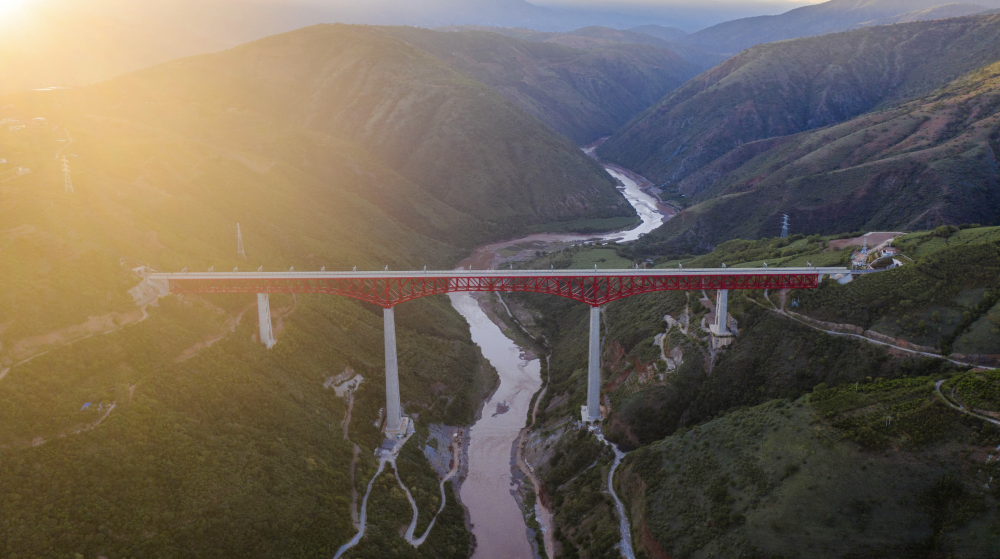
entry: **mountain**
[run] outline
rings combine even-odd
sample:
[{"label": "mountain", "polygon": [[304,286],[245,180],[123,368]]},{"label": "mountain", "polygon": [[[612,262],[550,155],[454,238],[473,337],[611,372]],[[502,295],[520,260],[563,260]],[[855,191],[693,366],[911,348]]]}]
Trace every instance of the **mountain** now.
[{"label": "mountain", "polygon": [[[714,293],[675,291],[622,299],[605,306],[601,353],[604,436],[628,451],[614,475],[614,488],[628,510],[633,548],[649,557],[765,557],[769,556],[838,557],[935,557],[927,548],[946,547],[959,557],[989,556],[979,535],[988,528],[999,505],[995,491],[978,492],[988,478],[980,469],[997,444],[995,431],[979,419],[963,417],[934,396],[936,381],[945,380],[967,404],[993,416],[1000,405],[995,392],[997,374],[927,357],[939,351],[917,346],[931,338],[956,340],[955,347],[995,351],[1000,336],[1000,228],[970,227],[906,235],[895,240],[906,266],[860,277],[845,285],[828,279],[816,290],[729,291],[729,311],[739,332],[727,348],[713,349],[707,326],[714,308]],[[616,545],[614,502],[596,497],[607,486],[613,458],[591,434],[566,420],[577,415],[586,393],[586,307],[534,293],[505,296],[505,303],[536,338],[544,334],[551,356],[543,372],[549,380],[526,451],[536,475],[546,484],[539,498],[551,504],[564,554],[596,555]],[[689,268],[761,266],[843,265],[852,254],[841,245],[854,239],[795,234],[786,239],[731,240],[705,255],[675,259],[660,253],[656,266]],[[631,245],[571,247],[541,256],[524,267],[616,268],[636,259]],[[927,352],[915,354],[862,340],[861,332],[870,339]],[[874,325],[874,329],[812,322],[802,316],[852,324]],[[978,464],[952,452],[957,447],[976,454]],[[874,529],[882,521],[896,530]],[[977,355],[984,361],[1000,358],[996,355]],[[947,516],[962,505],[961,516]]]},{"label": "mountain", "polygon": [[[835,387],[818,386],[808,397],[779,399],[755,407],[742,406],[627,455],[615,482],[633,523],[635,551],[650,557],[702,556],[757,557],[795,556],[804,558],[849,557],[868,558],[887,557],[932,558],[947,553],[955,557],[988,557],[992,552],[982,539],[994,517],[998,499],[981,467],[995,450],[991,425],[950,408],[934,391],[936,381],[948,379],[947,373],[908,378],[867,380]],[[997,400],[985,394],[996,385],[995,372],[956,374],[949,386],[981,385],[981,389],[970,394],[984,402],[983,409],[993,409]],[[955,452],[963,452],[968,459],[958,459]]]},{"label": "mountain", "polygon": [[[940,7],[950,3],[942,0],[831,0],[820,4],[798,8],[780,15],[750,17],[718,24],[677,39],[687,44],[703,46],[720,52],[733,54],[757,44],[818,35],[847,30],[864,23],[893,18],[918,11]],[[1000,4],[995,0],[983,0],[976,3],[983,6],[983,10],[1000,8]],[[942,13],[949,13],[950,9],[943,9]]]},{"label": "mountain", "polygon": [[809,233],[864,229],[869,230],[929,229],[942,224],[977,223],[996,224],[1000,201],[996,139],[999,64],[995,64],[958,81],[938,93],[891,109],[864,115],[835,126],[793,136],[751,143],[724,157],[682,182],[679,188],[707,201],[692,206],[643,242],[677,248],[710,245],[733,236],[754,237],[776,236],[781,213],[790,215],[798,232]]},{"label": "mountain", "polygon": [[629,44],[655,46],[669,51],[700,70],[706,70],[721,62],[727,57],[713,51],[673,41],[665,40],[655,36],[630,30],[626,31],[600,26],[592,26],[565,32],[540,31],[518,27],[512,28],[463,25],[461,26],[446,26],[436,29],[440,31],[486,31],[531,42],[542,42],[558,44],[577,49],[588,49],[605,47],[617,44]]},{"label": "mountain", "polygon": [[991,10],[983,5],[964,3],[957,3],[955,4],[948,4],[901,14],[886,18],[861,23],[857,26],[886,25],[919,21],[951,18],[979,14]]},{"label": "mountain", "polygon": [[653,46],[622,43],[613,43],[584,50],[570,48],[550,42],[531,42],[482,31],[440,32],[408,27],[387,28],[391,35],[432,54],[466,75],[484,83],[507,99],[579,145],[584,145],[612,133],[646,108],[697,74],[701,69],[684,61],[671,51]]},{"label": "mountain", "polygon": [[0,94],[37,88],[97,83],[128,72],[182,57],[219,51],[263,37],[321,23],[337,23],[422,26],[472,25],[502,27],[525,27],[563,32],[599,22],[627,27],[650,21],[665,22],[662,16],[636,15],[539,7],[523,0],[375,0],[363,3],[345,0],[153,0],[138,2],[123,0],[30,0],[4,12],[0,20],[0,67],[5,68]]},{"label": "mountain", "polygon": [[[483,220],[479,231],[509,235],[530,224],[577,219],[631,215],[632,210],[614,188],[613,180],[569,141],[557,135],[486,86],[463,75],[430,54],[390,36],[384,29],[358,26],[325,25],[267,38],[222,53],[178,61],[127,76],[101,87],[112,95],[141,98],[171,106],[210,101],[213,110],[250,110],[313,130],[352,140],[372,152],[441,201],[462,212]],[[169,115],[164,110],[162,125],[168,125]]]},{"label": "mountain", "polygon": [[[374,474],[372,454],[383,438],[374,425],[384,404],[381,313],[345,298],[273,295],[270,300],[279,342],[271,351],[256,341],[256,304],[253,295],[168,297],[140,309],[126,292],[142,280],[130,269],[150,265],[157,269],[319,269],[448,266],[463,254],[454,244],[432,238],[451,225],[475,228],[473,220],[442,204],[356,144],[243,110],[230,112],[225,107],[152,105],[145,97],[118,106],[120,98],[105,99],[106,90],[54,90],[3,98],[0,120],[15,119],[23,128],[0,130],[0,278],[0,394],[3,410],[0,449],[0,554],[168,555],[297,557],[330,555],[353,535],[350,494]],[[461,317],[444,301],[426,301],[397,311],[403,387],[409,406],[430,407],[439,395],[451,400],[456,415],[428,421],[466,423],[491,382]],[[450,552],[466,531],[462,522],[439,522],[442,532],[430,535],[429,556],[466,557],[469,545]],[[323,383],[349,369],[365,377],[351,408],[354,421],[342,430],[349,404]],[[174,128],[159,127],[141,115],[166,110]],[[74,193],[67,193],[58,154],[68,159]],[[236,255],[235,223],[241,224],[247,260]],[[57,502],[61,529],[48,521]]]},{"label": "mountain", "polygon": [[688,32],[674,27],[666,27],[658,25],[643,25],[629,29],[629,31],[646,34],[667,41],[675,41],[684,36],[688,35]]},{"label": "mountain", "polygon": [[[1000,31],[1000,16],[986,16],[861,29],[852,32],[754,47],[685,85],[631,123],[597,150],[600,155],[648,176],[667,190],[663,195],[684,205],[696,204],[641,242],[656,243],[685,236],[684,247],[703,249],[727,238],[777,235],[777,214],[794,213],[803,233],[823,233],[864,228],[921,228],[942,223],[994,223],[995,193],[990,186],[992,151],[988,129],[972,125],[975,120],[990,127],[997,111],[988,101],[995,93],[989,68],[980,72],[975,69],[1000,58],[995,41]],[[903,105],[904,99],[945,86],[945,91]],[[963,172],[961,157],[987,158]],[[969,87],[978,92],[974,98],[963,94]]]},{"label": "mountain", "polygon": [[1000,17],[973,17],[951,20],[862,29],[846,33],[758,46],[730,59],[672,93],[624,128],[599,149],[600,155],[649,176],[655,182],[676,183],[726,153],[749,142],[786,135],[833,124],[913,96],[924,94],[984,65],[1000,59],[1000,49],[994,42],[1000,31]]}]

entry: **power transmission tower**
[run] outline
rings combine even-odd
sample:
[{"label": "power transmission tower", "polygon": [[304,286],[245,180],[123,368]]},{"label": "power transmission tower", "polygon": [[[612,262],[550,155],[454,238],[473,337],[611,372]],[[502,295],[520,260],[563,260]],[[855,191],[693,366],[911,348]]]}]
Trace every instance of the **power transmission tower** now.
[{"label": "power transmission tower", "polygon": [[787,214],[783,214],[782,223],[782,228],[780,238],[788,238],[789,221],[789,217]]},{"label": "power transmission tower", "polygon": [[66,193],[74,193],[74,191],[71,179],[70,170],[67,159],[63,155],[62,162],[62,168],[64,172],[64,184]]},{"label": "power transmission tower", "polygon": [[238,222],[237,227],[237,243],[238,247],[237,249],[238,255],[245,259],[247,258],[245,252],[241,232],[240,225]]}]

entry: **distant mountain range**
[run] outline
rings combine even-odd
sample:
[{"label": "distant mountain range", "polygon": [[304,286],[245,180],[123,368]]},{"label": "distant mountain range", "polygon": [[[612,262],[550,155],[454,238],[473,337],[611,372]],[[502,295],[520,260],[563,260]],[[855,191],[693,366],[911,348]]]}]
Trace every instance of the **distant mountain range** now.
[{"label": "distant mountain range", "polygon": [[[367,2],[339,1],[215,0],[153,0],[138,2],[122,0],[34,0],[0,18],[0,67],[5,68],[0,93],[60,85],[78,85],[94,83],[131,71],[186,56],[222,50],[263,37],[321,23],[345,23],[418,26],[430,28],[449,25],[476,25],[494,27],[521,27],[551,31],[566,31],[599,23],[624,28],[659,21],[649,16],[543,8],[522,0],[374,0]],[[650,33],[660,38],[679,36],[680,30],[652,25]]]},{"label": "distant mountain range", "polygon": [[798,8],[780,15],[748,17],[718,24],[675,39],[688,44],[697,45],[722,53],[733,54],[757,44],[818,35],[848,30],[861,26],[880,25],[963,16],[1000,8],[1000,0],[977,0],[973,3],[950,3],[946,0],[831,0],[820,4]]},{"label": "distant mountain range", "polygon": [[[495,27],[464,25],[438,27],[438,31],[477,31],[494,33],[531,42],[557,44],[578,49],[590,49],[623,44],[644,45],[656,47],[666,50],[676,55],[700,71],[706,70],[720,63],[727,57],[710,50],[664,39],[657,36],[634,30],[621,30],[600,26],[591,26],[565,32],[553,32],[539,31],[518,27]],[[661,35],[670,35],[669,30],[665,32],[653,30]]]},{"label": "distant mountain range", "polygon": [[711,8],[679,7],[646,13],[625,11],[607,12],[540,7],[523,0],[375,0],[363,3],[340,0],[334,2],[258,0],[151,0],[143,3],[120,0],[35,0],[0,20],[0,65],[6,70],[0,93],[50,86],[95,83],[124,73],[185,56],[222,50],[256,39],[319,23],[354,23],[429,27],[472,26],[531,41],[550,41],[578,48],[615,43],[645,44],[667,48],[703,70],[754,44],[847,30],[864,26],[961,16],[1000,8],[1000,0],[977,0],[960,4],[937,0],[835,0],[773,16],[760,16],[733,20],[691,33],[669,25],[671,21],[705,21],[690,14]]}]

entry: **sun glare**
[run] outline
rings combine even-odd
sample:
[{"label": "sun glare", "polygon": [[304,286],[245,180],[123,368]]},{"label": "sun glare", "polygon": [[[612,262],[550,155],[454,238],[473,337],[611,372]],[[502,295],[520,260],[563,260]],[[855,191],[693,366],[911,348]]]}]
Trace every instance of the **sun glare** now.
[{"label": "sun glare", "polygon": [[27,3],[27,0],[0,0],[0,15],[6,14],[23,5]]}]

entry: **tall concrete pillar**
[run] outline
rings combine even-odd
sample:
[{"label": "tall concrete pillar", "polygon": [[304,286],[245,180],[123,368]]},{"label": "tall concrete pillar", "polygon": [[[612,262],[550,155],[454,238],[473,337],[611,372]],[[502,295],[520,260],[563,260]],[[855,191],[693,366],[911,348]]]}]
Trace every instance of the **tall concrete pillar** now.
[{"label": "tall concrete pillar", "polygon": [[257,296],[260,336],[260,340],[267,348],[271,348],[276,342],[273,337],[272,326],[269,305],[269,294],[260,292]]},{"label": "tall concrete pillar", "polygon": [[714,328],[714,333],[719,334],[723,334],[728,333],[728,311],[727,307],[728,297],[728,290],[718,290]]},{"label": "tall concrete pillar", "polygon": [[399,432],[401,428],[401,412],[397,355],[393,308],[384,308],[384,324],[386,397],[386,432]]},{"label": "tall concrete pillar", "polygon": [[587,407],[586,421],[597,421],[601,420],[600,401],[601,377],[600,308],[592,305],[590,315],[590,328]]}]

